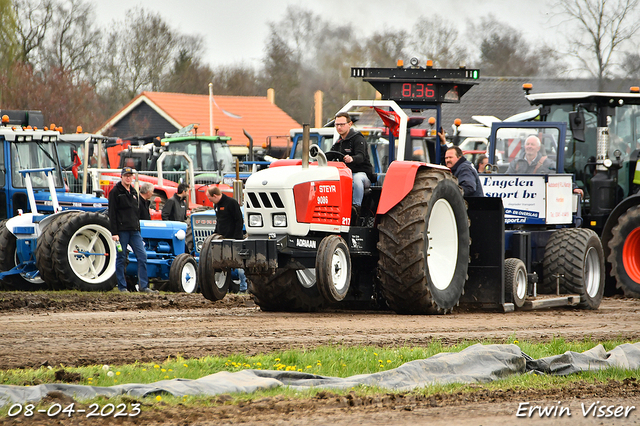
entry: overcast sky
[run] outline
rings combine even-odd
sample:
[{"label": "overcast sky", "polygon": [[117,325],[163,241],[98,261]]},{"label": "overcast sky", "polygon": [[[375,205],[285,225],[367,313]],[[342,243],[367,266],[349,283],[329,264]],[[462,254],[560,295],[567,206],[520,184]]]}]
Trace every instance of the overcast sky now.
[{"label": "overcast sky", "polygon": [[498,19],[523,32],[527,40],[534,41],[539,38],[552,43],[558,20],[549,15],[549,1],[544,0],[327,0],[301,1],[297,0],[94,0],[98,23],[104,27],[116,20],[124,20],[126,10],[139,6],[158,13],[182,34],[203,35],[208,50],[202,61],[214,67],[221,65],[242,64],[258,66],[264,54],[265,42],[269,32],[268,23],[280,21],[284,15],[287,5],[297,5],[321,15],[325,20],[339,25],[352,24],[367,36],[376,31],[410,29],[419,17],[437,14],[452,22],[459,22],[461,31],[466,26],[466,22],[492,13]]}]

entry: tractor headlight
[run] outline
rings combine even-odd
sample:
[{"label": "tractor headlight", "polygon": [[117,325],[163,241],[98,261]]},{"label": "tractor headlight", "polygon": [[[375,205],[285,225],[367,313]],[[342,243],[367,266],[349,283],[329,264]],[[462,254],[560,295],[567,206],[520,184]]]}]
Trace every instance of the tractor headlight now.
[{"label": "tractor headlight", "polygon": [[175,237],[179,240],[184,240],[186,236],[186,232],[183,230],[181,229],[176,232]]},{"label": "tractor headlight", "polygon": [[286,227],[287,223],[286,214],[274,214],[272,218],[273,226],[274,227]]},{"label": "tractor headlight", "polygon": [[249,214],[248,220],[250,228],[251,227],[261,227],[263,226],[263,222],[262,217],[260,214]]}]

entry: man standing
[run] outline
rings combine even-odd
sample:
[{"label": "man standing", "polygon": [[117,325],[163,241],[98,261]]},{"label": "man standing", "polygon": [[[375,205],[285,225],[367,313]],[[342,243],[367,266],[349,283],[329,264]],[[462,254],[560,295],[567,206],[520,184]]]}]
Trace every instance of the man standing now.
[{"label": "man standing", "polygon": [[150,199],[153,194],[153,185],[145,181],[140,187],[140,220],[151,220],[150,213]]},{"label": "man standing", "polygon": [[187,184],[182,183],[178,185],[176,194],[168,200],[163,207],[162,212],[162,220],[179,221],[185,221],[187,217],[186,213],[188,205],[189,188]]},{"label": "man standing", "polygon": [[139,216],[140,216],[139,197],[137,191],[132,186],[134,175],[133,169],[129,167],[124,167],[121,172],[121,181],[117,183],[109,193],[109,212],[110,226],[113,240],[120,244],[122,250],[117,252],[116,273],[118,288],[121,292],[128,292],[125,277],[125,262],[127,254],[127,247],[131,246],[137,259],[139,287],[141,292],[158,293],[148,287],[147,257],[140,231]]},{"label": "man standing", "polygon": [[514,159],[509,165],[506,173],[516,173],[533,174],[538,173],[543,174],[556,173],[556,165],[554,161],[541,152],[541,141],[537,136],[533,135],[526,138],[524,146],[524,157]]},{"label": "man standing", "polygon": [[461,150],[458,146],[454,146],[446,150],[444,160],[445,158],[445,165],[451,169],[451,171],[458,180],[458,184],[463,190],[465,196],[469,196],[480,197],[484,196],[483,190],[476,170],[473,166],[462,154]]},{"label": "man standing", "polygon": [[[243,216],[239,204],[235,199],[223,194],[217,185],[207,189],[207,198],[213,203],[216,213],[216,233],[221,235],[226,239],[243,239]],[[246,292],[247,288],[246,278],[243,269],[238,269],[238,273],[241,281],[239,289],[240,293]]]},{"label": "man standing", "polygon": [[337,131],[340,137],[337,142],[332,145],[331,150],[344,154],[343,160],[352,172],[352,183],[353,191],[352,202],[355,208],[358,217],[360,214],[361,206],[364,195],[364,190],[371,185],[370,177],[374,174],[367,150],[367,145],[364,136],[360,133],[351,128],[352,122],[349,114],[345,112],[336,114],[334,122]]}]

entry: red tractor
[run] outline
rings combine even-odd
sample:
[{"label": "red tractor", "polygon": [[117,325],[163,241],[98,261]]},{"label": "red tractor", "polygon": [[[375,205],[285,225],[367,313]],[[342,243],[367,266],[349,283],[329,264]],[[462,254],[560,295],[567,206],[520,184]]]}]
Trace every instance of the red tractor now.
[{"label": "red tractor", "polygon": [[[245,188],[245,220],[247,240],[220,240],[215,235],[208,238],[203,245],[199,274],[203,295],[213,301],[226,295],[228,280],[216,271],[227,271],[231,268],[244,268],[249,282],[249,290],[262,310],[308,311],[336,303],[359,307],[388,306],[400,313],[448,312],[457,304],[463,292],[469,261],[470,236],[465,201],[455,179],[447,167],[413,161],[393,161],[396,153],[400,160],[413,154],[406,144],[408,117],[395,101],[352,101],[348,107],[384,109],[386,119],[395,119],[397,124],[397,141],[391,136],[388,168],[365,195],[358,223],[351,223],[352,187],[351,171],[337,158],[341,154],[332,152],[323,153],[319,147],[303,148],[303,154],[310,153],[317,161],[311,165],[307,154],[300,160],[282,160],[248,177]],[[439,110],[441,103],[456,96],[456,100],[476,83],[477,71],[472,69],[438,70],[442,74],[427,85],[422,84],[422,97],[404,100],[416,104],[429,104],[428,108]],[[423,73],[436,71],[401,67],[391,71],[404,73],[410,78],[417,71]],[[435,158],[439,158],[439,147],[435,146]],[[353,69],[356,74],[364,69]],[[399,90],[392,84],[391,90]]]},{"label": "red tractor", "polygon": [[[216,235],[208,236],[201,249],[198,276],[203,295],[210,300],[222,299],[228,290],[230,269],[243,268],[249,283],[248,290],[263,311],[313,311],[325,306],[352,308],[389,308],[402,314],[446,313],[459,303],[507,311],[571,305],[596,310],[602,297],[604,274],[602,246],[589,230],[575,228],[570,175],[537,176],[534,194],[528,186],[527,196],[542,200],[540,210],[550,214],[537,216],[535,225],[519,226],[505,220],[505,208],[501,197],[464,197],[456,179],[446,167],[418,161],[403,161],[413,156],[413,144],[407,141],[409,119],[405,111],[435,110],[436,128],[440,128],[440,105],[445,102],[457,102],[476,82],[478,70],[420,68],[413,60],[410,68],[352,68],[352,76],[365,78],[382,94],[383,101],[351,101],[346,107],[375,109],[390,130],[390,141],[381,156],[384,169],[363,199],[360,215],[352,222],[352,173],[340,160],[341,153],[323,152],[318,146],[302,147],[303,158],[276,161],[267,169],[252,174],[246,181],[244,196],[246,240],[225,240]],[[569,262],[565,262],[562,243],[569,238],[585,242]],[[539,270],[545,284],[554,280],[553,296],[536,299]],[[493,179],[509,186],[525,180],[519,176],[510,175]],[[430,158],[440,158],[440,144],[433,141],[427,148]],[[554,268],[539,268],[541,262],[554,261]],[[550,185],[557,186],[550,204]],[[551,213],[562,212],[562,222]],[[573,294],[559,295],[568,287]]]}]

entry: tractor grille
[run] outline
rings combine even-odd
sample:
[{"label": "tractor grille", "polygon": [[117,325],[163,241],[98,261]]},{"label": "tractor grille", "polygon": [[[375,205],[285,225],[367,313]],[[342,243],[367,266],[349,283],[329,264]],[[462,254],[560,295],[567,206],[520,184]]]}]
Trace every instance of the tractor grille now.
[{"label": "tractor grille", "polygon": [[213,234],[216,228],[216,215],[209,215],[203,216],[199,215],[191,219],[193,220],[192,231],[194,248],[199,254],[201,251],[204,240],[210,235]]},{"label": "tractor grille", "polygon": [[278,193],[274,192],[247,192],[248,202],[248,207],[256,209],[261,208],[265,208],[269,209],[274,208],[284,208],[284,205]]}]

